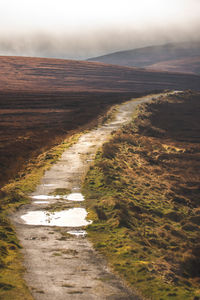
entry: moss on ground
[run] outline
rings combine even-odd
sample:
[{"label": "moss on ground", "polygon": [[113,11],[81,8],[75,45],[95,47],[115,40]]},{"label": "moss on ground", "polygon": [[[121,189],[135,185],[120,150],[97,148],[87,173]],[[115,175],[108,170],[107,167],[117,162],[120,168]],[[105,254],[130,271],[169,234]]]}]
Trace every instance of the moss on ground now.
[{"label": "moss on ground", "polygon": [[[14,299],[18,300],[24,299],[29,300],[33,299],[23,279],[24,270],[22,266],[22,257],[19,251],[21,247],[18,240],[14,229],[9,220],[9,214],[13,212],[20,207],[20,206],[29,202],[28,194],[34,191],[34,190],[39,183],[45,171],[51,167],[59,158],[64,151],[78,140],[80,134],[76,134],[66,140],[61,144],[44,153],[34,160],[29,162],[25,170],[18,175],[16,179],[2,188],[0,194],[1,198],[0,205],[0,298],[6,300]],[[63,194],[67,191],[61,190],[63,191],[55,191]]]},{"label": "moss on ground", "polygon": [[175,95],[162,98],[149,104],[142,104],[138,109],[133,121],[116,132],[108,143],[104,144],[102,150],[97,153],[95,162],[88,173],[83,186],[83,192],[86,197],[86,205],[89,211],[88,218],[93,220],[92,224],[88,226],[88,235],[94,244],[95,248],[105,255],[112,266],[131,286],[138,289],[145,296],[151,299],[200,299],[200,262],[199,258],[200,244],[199,231],[200,227],[199,190],[200,168],[199,164],[200,142],[196,133],[200,128],[198,120],[200,106],[199,93],[186,92],[185,94]]},{"label": "moss on ground", "polygon": [[[44,172],[50,168],[61,156],[64,151],[72,145],[77,142],[78,138],[88,129],[84,129],[84,131],[75,134],[69,137],[60,144],[47,151],[40,155],[35,159],[30,160],[27,165],[16,177],[13,181],[3,187],[0,191],[0,299],[8,300],[13,299],[19,300],[24,299],[29,300],[33,299],[23,279],[24,270],[22,266],[22,257],[19,251],[21,247],[16,236],[15,230],[9,220],[9,215],[21,206],[30,202],[28,195],[35,190],[36,186],[39,184]],[[99,116],[95,123],[96,124],[100,125],[112,119],[116,111],[116,106],[112,106],[104,115]],[[69,206],[61,202],[59,202],[48,206],[49,211],[62,210]],[[70,190],[66,189],[57,189],[51,194],[56,195],[65,195],[70,193]],[[65,232],[62,232],[62,240],[66,240],[71,236]],[[91,123],[87,127],[91,128]],[[59,227],[58,231],[63,231]]]}]

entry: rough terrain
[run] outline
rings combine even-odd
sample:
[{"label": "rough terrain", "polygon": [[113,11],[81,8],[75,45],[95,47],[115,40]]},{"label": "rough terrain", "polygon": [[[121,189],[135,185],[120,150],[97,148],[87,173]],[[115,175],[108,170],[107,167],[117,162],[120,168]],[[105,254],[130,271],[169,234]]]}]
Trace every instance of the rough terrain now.
[{"label": "rough terrain", "polygon": [[155,90],[174,89],[189,89],[187,88],[199,89],[200,83],[200,77],[195,75],[177,74],[151,71],[135,68],[108,65],[100,63],[55,59],[0,56],[0,166],[2,171],[0,175],[0,187],[16,176],[19,172],[23,170],[28,161],[34,158],[56,144],[58,144],[68,135],[72,135],[74,131],[78,131],[95,123],[99,115],[103,115],[110,106]]},{"label": "rough terrain", "polygon": [[[50,299],[113,299],[138,299],[118,278],[109,271],[105,262],[93,249],[85,236],[69,235],[68,230],[83,230],[77,226],[73,228],[48,226],[39,226],[27,225],[22,221],[21,216],[31,211],[35,211],[44,209],[53,211],[76,207],[83,207],[82,202],[75,202],[62,200],[62,196],[58,201],[54,200],[50,203],[37,204],[33,201],[30,205],[25,206],[16,213],[13,218],[17,233],[23,247],[24,263],[27,270],[25,277],[28,284],[31,288],[33,295],[36,300]],[[80,137],[77,143],[64,152],[61,158],[50,170],[45,173],[41,183],[31,197],[43,195],[47,196],[52,192],[65,190],[73,192],[80,192],[82,180],[86,173],[92,161],[97,150],[109,137],[112,131],[120,127],[130,119],[134,110],[138,103],[150,100],[153,96],[147,96],[136,101],[131,101],[121,105],[120,106],[114,120],[102,126],[92,130]]]},{"label": "rough terrain", "polygon": [[86,196],[86,205],[94,222],[88,226],[88,234],[94,245],[109,261],[118,273],[126,279],[133,287],[137,287],[147,297],[151,299],[196,300],[200,298],[200,259],[199,255],[200,247],[200,185],[200,138],[199,134],[200,128],[199,118],[200,112],[200,93],[189,91],[171,95],[166,95],[152,101],[139,106],[133,120],[128,124],[117,130],[110,141],[106,143],[97,154],[94,165],[87,174],[83,191]]}]

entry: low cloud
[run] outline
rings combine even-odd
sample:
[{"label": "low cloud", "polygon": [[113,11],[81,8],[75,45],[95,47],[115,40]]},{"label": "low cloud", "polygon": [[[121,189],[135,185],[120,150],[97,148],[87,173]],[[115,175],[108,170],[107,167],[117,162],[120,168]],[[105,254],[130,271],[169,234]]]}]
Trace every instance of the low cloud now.
[{"label": "low cloud", "polygon": [[[200,41],[200,2],[196,0],[139,0],[127,0],[119,1],[109,0],[109,2],[102,0],[101,7],[95,8],[94,1],[89,0],[85,1],[74,0],[73,10],[68,1],[57,0],[57,7],[53,1],[42,0],[43,6],[39,5],[39,0],[29,2],[21,0],[16,0],[13,5],[11,0],[1,0],[5,7],[0,7],[0,55],[17,55],[28,56],[51,57],[71,59],[83,59],[117,51],[167,43],[171,42],[194,41]],[[78,10],[78,3],[82,5]],[[53,6],[47,3],[54,3]]]},{"label": "low cloud", "polygon": [[120,32],[113,30],[108,30],[98,31],[88,34],[76,35],[72,36],[41,33],[10,36],[0,36],[0,55],[11,55],[30,56],[59,58],[72,59],[83,59],[112,52],[137,48],[151,45],[162,44],[170,42],[175,42],[190,41],[191,43],[194,41],[200,41],[200,36],[199,31],[191,31],[175,30],[174,28],[173,33],[168,30],[146,30],[137,31],[131,30],[125,30]]}]

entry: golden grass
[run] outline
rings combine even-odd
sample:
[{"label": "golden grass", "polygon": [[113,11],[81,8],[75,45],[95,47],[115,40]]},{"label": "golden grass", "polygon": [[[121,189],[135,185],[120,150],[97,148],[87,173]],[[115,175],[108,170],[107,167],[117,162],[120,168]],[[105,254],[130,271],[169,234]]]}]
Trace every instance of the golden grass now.
[{"label": "golden grass", "polygon": [[95,247],[107,257],[112,266],[133,288],[137,288],[143,295],[152,299],[199,299],[200,293],[199,228],[199,194],[198,183],[200,179],[199,167],[200,139],[196,134],[199,130],[199,93],[186,92],[185,94],[170,96],[140,106],[133,122],[125,126],[116,132],[111,140],[103,146],[102,150],[97,154],[95,163],[88,173],[83,187],[83,191],[86,197],[86,205],[90,212],[89,216],[94,222],[88,228],[88,234]]}]

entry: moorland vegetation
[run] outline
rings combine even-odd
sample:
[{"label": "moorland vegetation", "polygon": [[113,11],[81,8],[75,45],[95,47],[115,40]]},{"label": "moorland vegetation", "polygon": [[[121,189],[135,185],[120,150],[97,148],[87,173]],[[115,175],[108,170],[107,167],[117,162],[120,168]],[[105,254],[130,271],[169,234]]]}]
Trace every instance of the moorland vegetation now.
[{"label": "moorland vegetation", "polygon": [[88,173],[83,188],[87,206],[90,212],[89,217],[93,222],[88,228],[89,237],[99,251],[105,255],[113,268],[117,272],[133,287],[138,289],[146,297],[152,299],[199,299],[200,293],[200,237],[199,233],[200,227],[199,189],[200,175],[200,138],[199,134],[200,94],[188,91],[184,93],[161,97],[157,100],[140,105],[131,123],[116,131],[109,142],[104,144],[101,151],[97,153],[95,162]]}]

